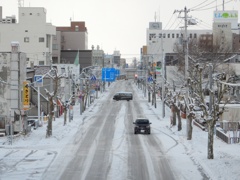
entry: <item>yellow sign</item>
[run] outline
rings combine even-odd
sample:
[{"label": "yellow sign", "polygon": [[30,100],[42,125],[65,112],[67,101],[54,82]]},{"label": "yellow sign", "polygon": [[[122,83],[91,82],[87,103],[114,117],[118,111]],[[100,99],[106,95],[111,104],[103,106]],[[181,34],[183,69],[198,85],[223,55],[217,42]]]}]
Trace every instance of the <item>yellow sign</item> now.
[{"label": "yellow sign", "polygon": [[24,110],[28,110],[30,106],[30,90],[28,86],[28,81],[24,81],[23,84],[23,108]]}]

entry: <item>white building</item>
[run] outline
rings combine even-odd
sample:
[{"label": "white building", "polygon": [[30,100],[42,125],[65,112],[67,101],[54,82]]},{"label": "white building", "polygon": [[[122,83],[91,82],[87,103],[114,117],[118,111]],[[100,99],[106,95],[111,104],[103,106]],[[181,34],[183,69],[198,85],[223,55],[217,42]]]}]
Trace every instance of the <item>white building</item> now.
[{"label": "white building", "polygon": [[[238,11],[231,10],[233,11],[213,11],[213,30],[198,30],[190,29],[188,24],[187,34],[188,42],[195,39],[198,41],[202,38],[206,38],[208,36],[213,36],[213,44],[221,44],[223,51],[228,52],[239,52],[240,48],[240,36],[239,38],[240,30],[238,20]],[[183,44],[185,39],[184,34],[185,36],[185,30],[183,26],[182,29],[172,30],[162,30],[162,22],[150,22],[147,31],[147,40],[146,38],[147,46],[147,52],[144,56],[142,60],[150,62],[148,63],[160,62],[165,55],[165,59],[170,61],[174,60],[174,49],[176,43]]]},{"label": "white building", "polygon": [[[10,43],[13,41],[18,41],[21,47],[20,51],[26,53],[27,57],[27,67],[30,67],[34,65],[49,65],[52,53],[52,38],[56,33],[56,28],[50,23],[46,23],[46,9],[39,7],[19,7],[18,23],[10,23],[12,22],[6,23],[0,22],[0,52],[10,52],[11,48]],[[1,13],[0,17],[2,17]]]},{"label": "white building", "polygon": [[[176,53],[174,50],[175,43],[182,44],[184,40],[184,29],[172,30],[163,30],[162,27],[161,22],[151,22],[149,23],[149,27],[147,30],[147,40],[146,38],[147,46],[147,57],[149,62],[161,62],[163,55]],[[190,30],[189,28],[188,33],[188,37],[189,41],[192,39],[197,39],[203,34],[212,34],[212,30]]]}]

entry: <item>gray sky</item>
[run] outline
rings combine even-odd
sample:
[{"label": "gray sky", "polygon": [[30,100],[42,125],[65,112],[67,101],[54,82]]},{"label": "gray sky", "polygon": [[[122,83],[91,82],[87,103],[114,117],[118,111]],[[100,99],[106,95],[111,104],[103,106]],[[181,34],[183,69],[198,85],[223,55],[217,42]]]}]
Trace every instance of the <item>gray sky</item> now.
[{"label": "gray sky", "polygon": [[[70,18],[73,21],[85,21],[88,32],[88,46],[89,50],[93,44],[96,48],[98,44],[102,50],[103,49],[105,53],[112,54],[114,50],[119,50],[122,56],[128,60],[132,60],[132,57],[139,57],[141,47],[146,44],[146,31],[150,22],[155,21],[155,12],[157,21],[163,22],[163,29],[177,29],[183,25],[183,20],[180,24],[181,18],[177,18],[178,13],[174,13],[174,10],[183,10],[185,6],[189,9],[197,9],[194,11],[190,11],[188,15],[198,19],[199,24],[193,28],[198,29],[211,29],[213,17],[213,12],[215,9],[222,10],[222,4],[224,0],[154,0],[24,0],[24,7],[44,7],[47,11],[47,22],[51,22],[55,26],[70,26]],[[18,19],[18,0],[0,0],[0,6],[3,6],[3,17],[12,15],[16,15]],[[240,0],[225,0],[225,10],[240,10]]]}]

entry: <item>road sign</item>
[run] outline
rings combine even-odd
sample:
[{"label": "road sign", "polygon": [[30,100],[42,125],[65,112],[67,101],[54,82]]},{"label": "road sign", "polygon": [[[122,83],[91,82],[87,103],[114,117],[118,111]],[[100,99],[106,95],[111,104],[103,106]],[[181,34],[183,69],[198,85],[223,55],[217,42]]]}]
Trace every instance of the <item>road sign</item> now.
[{"label": "road sign", "polygon": [[148,82],[154,81],[153,80],[152,76],[149,76],[148,78]]},{"label": "road sign", "polygon": [[42,87],[43,85],[43,76],[41,75],[35,75],[34,78],[34,86],[37,87]]},{"label": "road sign", "polygon": [[115,76],[116,72],[115,68],[102,68],[102,81],[106,82],[110,82],[115,81],[116,75]]},{"label": "road sign", "polygon": [[91,81],[96,81],[96,77],[94,75],[91,77]]},{"label": "road sign", "polygon": [[23,81],[23,108],[24,110],[28,110],[30,106],[30,90],[28,85],[28,81]]},{"label": "road sign", "polygon": [[162,71],[160,67],[156,67],[155,71],[156,75],[161,75]]}]

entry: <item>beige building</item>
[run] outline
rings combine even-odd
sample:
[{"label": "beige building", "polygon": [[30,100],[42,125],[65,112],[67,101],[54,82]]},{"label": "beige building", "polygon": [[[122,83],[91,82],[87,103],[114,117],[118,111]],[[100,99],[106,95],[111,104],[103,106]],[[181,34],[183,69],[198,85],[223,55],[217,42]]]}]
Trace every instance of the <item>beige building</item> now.
[{"label": "beige building", "polygon": [[[27,59],[27,68],[36,65],[49,65],[51,57],[52,51],[52,36],[56,34],[56,28],[50,23],[46,23],[46,9],[39,7],[19,7],[19,12],[18,16],[19,22],[15,20],[3,21],[4,18],[1,18],[0,27],[0,52],[11,52],[10,43],[13,41],[18,41],[20,45],[20,51],[26,53]],[[4,19],[10,19],[9,17]],[[1,13],[0,17],[2,17]]]},{"label": "beige building", "polygon": [[56,36],[54,36],[53,41],[53,50],[52,59],[54,64],[59,64],[61,61],[61,51],[72,50],[87,50],[88,48],[88,36],[87,27],[85,26],[85,22],[79,21],[72,22],[74,21],[72,21],[70,25],[71,26],[61,27],[56,27]]}]

